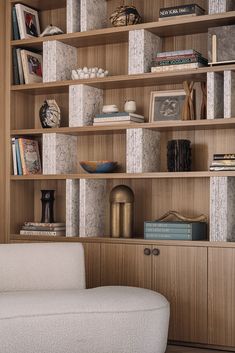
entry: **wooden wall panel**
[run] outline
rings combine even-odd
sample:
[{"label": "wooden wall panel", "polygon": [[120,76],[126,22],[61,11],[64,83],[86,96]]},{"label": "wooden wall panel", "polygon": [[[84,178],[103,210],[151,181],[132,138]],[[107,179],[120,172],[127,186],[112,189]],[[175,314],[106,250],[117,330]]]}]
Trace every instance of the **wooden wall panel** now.
[{"label": "wooden wall panel", "polygon": [[100,286],[101,284],[100,279],[101,281],[101,267],[100,263],[101,259],[101,244],[83,243],[85,254],[86,279],[86,288],[92,288]]}]

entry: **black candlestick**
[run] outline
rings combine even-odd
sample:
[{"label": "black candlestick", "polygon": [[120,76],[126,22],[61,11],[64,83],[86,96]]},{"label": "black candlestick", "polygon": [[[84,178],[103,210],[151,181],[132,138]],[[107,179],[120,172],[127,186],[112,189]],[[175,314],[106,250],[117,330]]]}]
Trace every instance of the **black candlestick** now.
[{"label": "black candlestick", "polygon": [[54,199],[55,201],[54,194],[55,190],[41,190],[42,196],[41,195],[42,208],[42,212],[41,223],[54,223],[54,212],[53,208],[54,204]]}]

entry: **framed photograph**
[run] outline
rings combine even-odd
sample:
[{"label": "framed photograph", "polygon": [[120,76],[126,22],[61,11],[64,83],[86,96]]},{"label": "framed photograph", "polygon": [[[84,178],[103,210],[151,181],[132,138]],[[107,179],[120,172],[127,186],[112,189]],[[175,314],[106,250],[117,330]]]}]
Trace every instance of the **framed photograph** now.
[{"label": "framed photograph", "polygon": [[42,69],[42,64],[43,58],[42,60],[42,55],[29,51],[25,50],[21,50],[21,54],[22,64],[25,82],[26,84],[33,83],[42,82],[43,78]]},{"label": "framed photograph", "polygon": [[29,7],[25,6],[21,4],[16,4],[15,6],[19,30],[20,34],[20,38],[23,39],[34,37],[38,37],[40,34],[40,26],[39,22],[38,11],[35,10]]},{"label": "framed photograph", "polygon": [[150,102],[150,106],[149,121],[152,122],[158,121],[177,120],[181,120],[181,116],[186,96],[185,90],[169,90],[167,91],[155,91],[151,92]]}]

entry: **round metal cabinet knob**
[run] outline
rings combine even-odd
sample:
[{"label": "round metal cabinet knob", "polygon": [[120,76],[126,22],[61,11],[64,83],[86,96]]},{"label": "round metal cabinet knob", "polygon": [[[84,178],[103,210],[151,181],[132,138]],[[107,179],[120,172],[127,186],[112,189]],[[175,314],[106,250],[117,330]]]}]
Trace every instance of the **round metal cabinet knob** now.
[{"label": "round metal cabinet knob", "polygon": [[151,255],[151,251],[150,248],[145,248],[144,250],[144,254],[147,256]]},{"label": "round metal cabinet knob", "polygon": [[154,248],[152,252],[153,255],[155,256],[159,256],[160,254],[160,250],[156,248]]}]

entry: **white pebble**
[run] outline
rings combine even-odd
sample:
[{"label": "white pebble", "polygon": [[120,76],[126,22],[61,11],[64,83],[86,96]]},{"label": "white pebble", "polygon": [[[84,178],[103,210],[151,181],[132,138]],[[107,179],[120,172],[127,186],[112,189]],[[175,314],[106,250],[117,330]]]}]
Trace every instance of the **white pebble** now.
[{"label": "white pebble", "polygon": [[97,68],[99,67],[96,67],[94,68],[96,73],[97,73],[99,69]]},{"label": "white pebble", "polygon": [[105,76],[108,76],[109,72],[107,69],[104,73]]},{"label": "white pebble", "polygon": [[99,68],[98,73],[100,74],[104,72],[105,71],[101,68]]},{"label": "white pebble", "polygon": [[103,77],[101,78],[105,77],[105,74],[104,73],[100,73],[99,77]]},{"label": "white pebble", "polygon": [[84,67],[83,70],[84,73],[88,73],[88,68],[86,67]]},{"label": "white pebble", "polygon": [[96,74],[97,73],[93,72],[90,74],[90,78],[96,78]]},{"label": "white pebble", "polygon": [[85,75],[83,71],[80,75],[80,79],[84,79],[85,77]]},{"label": "white pebble", "polygon": [[94,68],[92,68],[91,71],[92,73],[96,73],[96,69]]},{"label": "white pebble", "polygon": [[89,79],[90,78],[90,74],[89,73],[85,73],[84,76],[85,79]]}]

